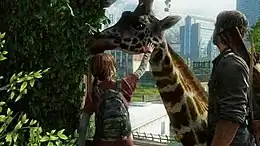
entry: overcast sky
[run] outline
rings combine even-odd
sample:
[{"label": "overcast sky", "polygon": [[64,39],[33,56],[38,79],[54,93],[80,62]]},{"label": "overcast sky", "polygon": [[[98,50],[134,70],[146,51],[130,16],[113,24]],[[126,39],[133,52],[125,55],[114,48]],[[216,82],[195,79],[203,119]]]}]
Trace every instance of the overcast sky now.
[{"label": "overcast sky", "polygon": [[[171,14],[188,15],[198,15],[208,17],[214,19],[219,12],[223,10],[234,9],[236,9],[236,0],[171,0]],[[164,13],[162,8],[166,7],[165,6],[164,1],[166,0],[155,0],[154,5],[154,12],[155,10],[157,15],[161,15]],[[127,1],[130,3],[137,3],[138,0],[124,0]]]}]

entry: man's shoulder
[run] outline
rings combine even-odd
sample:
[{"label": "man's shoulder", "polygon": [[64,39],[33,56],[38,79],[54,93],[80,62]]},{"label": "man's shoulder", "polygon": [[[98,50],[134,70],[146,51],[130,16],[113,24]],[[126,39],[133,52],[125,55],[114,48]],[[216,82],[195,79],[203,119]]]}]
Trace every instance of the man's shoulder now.
[{"label": "man's shoulder", "polygon": [[223,57],[219,64],[220,64],[221,68],[223,67],[227,68],[232,69],[232,67],[234,67],[241,68],[245,70],[249,70],[249,68],[245,61],[239,56],[233,53],[228,53],[230,54],[227,54],[224,56]]}]

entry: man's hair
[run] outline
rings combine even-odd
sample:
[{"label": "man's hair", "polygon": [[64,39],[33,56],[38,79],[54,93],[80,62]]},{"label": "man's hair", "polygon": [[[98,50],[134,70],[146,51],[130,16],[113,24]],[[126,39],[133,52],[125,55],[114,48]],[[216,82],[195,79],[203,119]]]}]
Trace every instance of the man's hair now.
[{"label": "man's hair", "polygon": [[248,27],[248,21],[245,15],[239,11],[235,10],[231,10],[229,11],[222,11],[222,12],[218,14],[217,19],[215,24],[215,28],[217,32],[218,33],[219,33],[223,30],[226,30],[233,27],[237,27],[239,30],[242,37],[245,35],[247,27]]}]

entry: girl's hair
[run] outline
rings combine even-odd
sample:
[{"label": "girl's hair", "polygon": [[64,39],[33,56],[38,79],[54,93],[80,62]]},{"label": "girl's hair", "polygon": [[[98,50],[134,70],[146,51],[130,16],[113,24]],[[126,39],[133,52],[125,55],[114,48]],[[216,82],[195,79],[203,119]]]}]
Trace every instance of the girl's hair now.
[{"label": "girl's hair", "polygon": [[93,91],[94,91],[96,86],[97,86],[98,80],[101,81],[109,80],[110,79],[114,77],[115,77],[116,73],[116,63],[114,57],[110,54],[103,53],[99,53],[99,54],[94,55],[91,60],[90,65],[91,74],[94,76],[94,79],[92,87],[92,91]]}]

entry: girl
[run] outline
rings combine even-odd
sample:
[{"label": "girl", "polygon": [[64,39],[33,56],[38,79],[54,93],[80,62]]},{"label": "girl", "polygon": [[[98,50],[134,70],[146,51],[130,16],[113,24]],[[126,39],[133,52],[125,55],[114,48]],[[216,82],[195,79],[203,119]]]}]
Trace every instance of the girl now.
[{"label": "girl", "polygon": [[[97,112],[99,103],[99,97],[97,97],[93,94],[97,87],[100,89],[116,89],[116,82],[114,78],[116,74],[116,64],[114,59],[112,55],[103,53],[99,53],[101,54],[94,55],[91,61],[90,68],[92,74],[94,78],[91,95],[86,98],[84,107],[82,117],[80,121],[79,134],[79,146],[85,146],[85,139],[86,133],[89,123],[89,119],[92,114]],[[151,52],[153,51],[154,47],[150,42],[145,48],[146,52],[143,57],[142,61],[139,67],[135,72],[128,75],[121,80],[121,90],[128,104],[131,100],[132,95],[136,87],[137,82],[141,78],[144,73],[149,61]],[[133,141],[131,136],[130,136],[123,140],[109,141],[103,141],[94,137],[94,146],[133,146]]]}]

